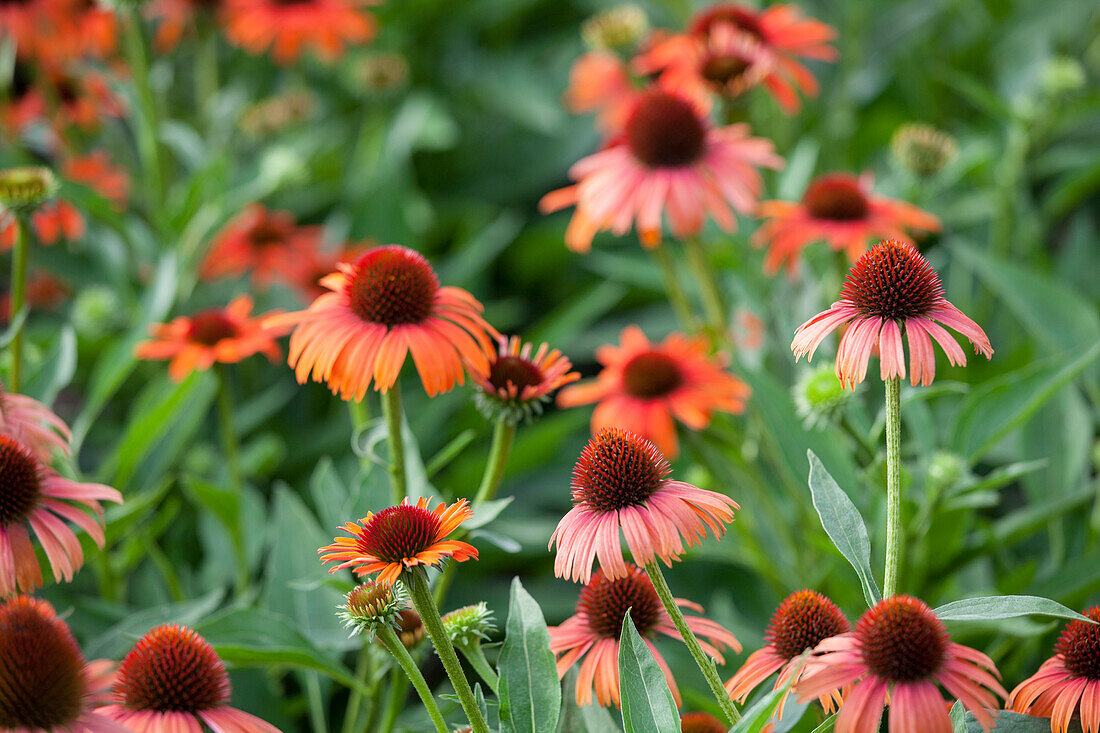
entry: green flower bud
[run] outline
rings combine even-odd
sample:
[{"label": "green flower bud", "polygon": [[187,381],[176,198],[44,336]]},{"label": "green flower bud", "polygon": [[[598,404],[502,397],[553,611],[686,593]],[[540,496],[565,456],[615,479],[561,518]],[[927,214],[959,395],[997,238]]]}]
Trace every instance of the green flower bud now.
[{"label": "green flower bud", "polygon": [[89,338],[97,338],[114,329],[122,323],[122,304],[117,294],[112,288],[105,286],[92,286],[78,292],[73,302],[72,311],[73,323],[78,333]]},{"label": "green flower bud", "polygon": [[399,586],[389,586],[372,580],[359,585],[346,595],[344,604],[338,607],[338,615],[344,622],[345,628],[351,629],[352,635],[363,633],[369,637],[382,625],[396,626],[401,612],[408,607],[408,599],[404,590]]},{"label": "green flower bud", "polygon": [[1084,87],[1087,81],[1085,71],[1080,62],[1073,58],[1061,56],[1050,59],[1044,65],[1040,73],[1040,83],[1044,91],[1049,95],[1055,97],[1078,91]]},{"label": "green flower bud", "polygon": [[798,413],[808,428],[815,428],[826,424],[851,398],[854,392],[844,389],[831,366],[822,366],[803,373],[793,389],[792,394]]},{"label": "green flower bud", "polygon": [[616,50],[630,47],[639,41],[649,28],[648,18],[642,8],[634,4],[623,4],[607,10],[586,20],[582,25],[581,34],[584,41],[592,49]]},{"label": "green flower bud", "polygon": [[907,123],[898,128],[891,141],[891,150],[896,161],[903,167],[918,176],[929,176],[939,171],[955,158],[957,151],[957,144],[954,137],[929,125],[920,123]]},{"label": "green flower bud", "polygon": [[17,213],[30,213],[55,195],[58,185],[56,177],[49,168],[38,166],[26,166],[7,169],[0,171],[0,209],[11,211]]},{"label": "green flower bud", "polygon": [[934,454],[929,460],[927,467],[927,479],[930,487],[941,491],[950,488],[956,484],[964,477],[968,470],[966,462],[961,456],[950,452],[941,451]]},{"label": "green flower bud", "polygon": [[463,607],[452,611],[442,617],[443,624],[452,642],[457,645],[462,645],[482,640],[488,639],[490,633],[496,630],[492,615],[485,602]]}]

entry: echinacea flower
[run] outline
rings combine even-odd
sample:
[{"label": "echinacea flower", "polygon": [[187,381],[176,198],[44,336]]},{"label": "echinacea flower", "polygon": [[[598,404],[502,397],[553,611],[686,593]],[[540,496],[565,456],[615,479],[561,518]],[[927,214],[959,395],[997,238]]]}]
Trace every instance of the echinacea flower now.
[{"label": "echinacea flower", "polygon": [[294,326],[288,360],[299,382],[323,381],[344,399],[360,401],[373,381],[376,390],[385,393],[393,386],[410,352],[427,394],[433,396],[464,382],[463,360],[477,368],[486,368],[496,331],[483,319],[481,304],[467,291],[453,287],[441,287],[435,273],[423,255],[402,246],[390,245],[371,249],[352,264],[342,263],[320,283],[329,291],[317,298],[306,310],[269,318],[269,324]]},{"label": "echinacea flower", "polygon": [[449,612],[440,618],[451,641],[457,646],[463,646],[489,639],[489,634],[494,632],[496,628],[493,620],[493,614],[484,601],[479,603],[462,607]]},{"label": "echinacea flower", "polygon": [[496,355],[490,356],[488,365],[473,364],[469,366],[470,377],[478,388],[474,398],[485,417],[493,418],[500,415],[514,423],[541,413],[544,405],[555,390],[580,378],[580,374],[572,370],[571,361],[557,349],[551,350],[545,342],[532,355],[533,343],[523,344],[518,336],[507,338],[501,336]]},{"label": "echinacea flower", "polygon": [[1074,620],[1067,624],[1055,646],[1055,655],[1044,662],[1036,673],[1014,689],[1008,699],[1006,708],[1033,716],[1051,718],[1051,733],[1067,733],[1072,719],[1077,715],[1084,733],[1097,733],[1100,729],[1100,606],[1095,606],[1082,613],[1096,623]]},{"label": "echinacea flower", "polygon": [[64,178],[87,187],[111,203],[116,210],[124,210],[129,192],[130,180],[124,167],[113,165],[106,151],[100,150],[84,156],[72,157],[66,160],[63,169]]},{"label": "echinacea flower", "polygon": [[635,564],[644,565],[659,557],[669,566],[684,550],[702,540],[709,528],[716,538],[720,538],[740,506],[729,497],[669,478],[671,469],[666,459],[650,441],[624,430],[609,428],[601,431],[588,442],[574,468],[571,487],[574,505],[558,524],[550,540],[550,549],[556,542],[555,575],[578,582],[588,582],[597,557],[603,571],[611,579],[621,578],[631,572],[623,559],[620,536],[622,532]]},{"label": "echinacea flower", "polygon": [[6,391],[0,382],[0,434],[15,439],[30,450],[40,463],[49,463],[55,453],[71,454],[69,443],[71,431],[62,419],[56,415],[45,405],[31,397]]},{"label": "echinacea flower", "polygon": [[702,712],[695,712],[691,713],[686,713],[681,715],[681,733],[727,733],[729,726],[725,724],[714,716],[708,713]]},{"label": "echinacea flower", "polygon": [[593,49],[619,50],[629,48],[645,35],[649,28],[649,21],[644,9],[638,5],[631,3],[624,3],[605,10],[585,20],[581,27],[581,35],[586,44]]},{"label": "echinacea flower", "polygon": [[4,104],[2,114],[4,126],[17,135],[35,123],[48,123],[63,141],[72,126],[88,132],[98,128],[101,120],[108,117],[116,118],[124,116],[125,108],[122,99],[112,89],[108,80],[102,73],[84,68],[78,73],[72,72],[71,68],[49,63],[36,71],[16,62],[8,101]]},{"label": "echinacea flower", "polygon": [[869,241],[887,238],[913,243],[906,231],[921,232],[935,232],[941,228],[937,218],[910,204],[874,194],[871,190],[871,177],[845,173],[829,173],[818,177],[809,184],[800,202],[766,201],[759,204],[758,216],[765,220],[751,238],[754,247],[768,247],[764,265],[766,273],[773,274],[785,266],[789,274],[796,274],[802,249],[814,241],[823,240],[835,251],[844,251],[853,263],[867,250]]},{"label": "echinacea flower", "polygon": [[177,731],[181,733],[201,733],[205,726],[214,731],[248,733],[280,733],[278,728],[248,713],[230,706],[231,684],[223,662],[209,643],[192,629],[175,624],[166,624],[154,628],[139,639],[118,668],[113,690],[113,702],[99,709],[99,713],[119,722],[133,731]]},{"label": "echinacea flower", "polygon": [[760,10],[738,3],[723,2],[716,4],[696,15],[689,24],[686,33],[659,39],[635,61],[641,73],[663,72],[680,83],[694,83],[711,92],[735,95],[758,83],[763,84],[788,115],[797,112],[800,106],[798,91],[808,96],[816,96],[819,87],[813,75],[798,59],[835,61],[838,53],[830,44],[836,37],[835,29],[825,23],[803,17],[796,5],[776,4]]},{"label": "echinacea flower", "polygon": [[144,7],[146,17],[156,23],[156,31],[153,40],[153,47],[158,53],[167,54],[174,50],[186,32],[193,32],[204,23],[210,23],[224,4],[222,0],[151,0]]},{"label": "echinacea flower", "polygon": [[44,0],[49,22],[45,30],[48,37],[46,43],[52,63],[57,64],[88,58],[105,59],[116,52],[118,44],[117,40],[118,20],[114,8],[105,3],[100,3],[93,0]]},{"label": "echinacea flower", "polygon": [[634,87],[627,67],[617,54],[603,50],[595,50],[582,55],[574,62],[569,74],[569,83],[562,102],[568,111],[578,114],[597,112],[597,125],[604,134],[613,135],[620,133],[629,118],[639,93]]},{"label": "echinacea flower", "polygon": [[[617,580],[609,578],[602,569],[595,572],[580,593],[574,614],[558,626],[549,628],[551,650],[557,657],[557,669],[560,679],[576,662],[581,661],[575,692],[577,705],[592,704],[593,689],[599,705],[620,705],[618,656],[623,623],[628,609],[632,621],[663,671],[677,704],[681,704],[680,694],[666,662],[653,643],[658,633],[680,640],[680,635],[662,604],[649,578],[642,568],[630,565]],[[721,652],[728,647],[739,654],[741,646],[734,635],[712,620],[703,617],[686,615],[685,619],[690,629],[698,636],[705,652],[720,664],[725,663]],[[677,606],[703,613],[702,607],[688,600],[675,599]]]},{"label": "echinacea flower", "polygon": [[346,593],[344,605],[339,606],[337,616],[344,621],[345,628],[351,630],[352,635],[363,633],[369,637],[382,625],[393,627],[397,624],[399,614],[409,606],[409,600],[404,588],[399,585],[387,585],[374,580],[368,580]]},{"label": "echinacea flower", "polygon": [[262,326],[260,318],[250,316],[254,302],[250,296],[243,295],[237,297],[224,308],[213,308],[188,316],[177,317],[167,324],[154,324],[151,329],[153,338],[138,345],[134,352],[137,358],[149,360],[171,360],[168,373],[175,381],[181,381],[194,371],[205,371],[217,363],[237,363],[254,354],[262,353],[275,363],[282,354],[275,340],[276,336],[286,332],[286,328]]},{"label": "echinacea flower", "polygon": [[397,624],[396,633],[399,640],[406,649],[412,649],[424,638],[426,630],[420,615],[413,608],[407,608],[400,611],[397,616]]},{"label": "echinacea flower", "polygon": [[621,237],[634,226],[644,247],[657,247],[662,237],[662,216],[666,213],[671,233],[681,239],[700,233],[709,214],[726,232],[736,229],[734,210],[747,215],[755,208],[763,183],[758,167],[779,168],[783,162],[768,139],[751,137],[747,123],[713,128],[703,103],[669,87],[655,86],[635,98],[621,134],[602,150],[575,163],[568,172],[575,184],[546,194],[538,204],[544,214],[575,206],[565,239],[570,250],[587,252],[596,233],[606,229]]},{"label": "echinacea flower", "polygon": [[[732,699],[743,705],[751,691],[774,673],[780,672],[773,688],[780,689],[790,682],[797,683],[806,670],[801,658],[803,653],[816,647],[822,640],[850,631],[851,625],[836,604],[822,594],[809,590],[801,590],[787,597],[773,613],[765,634],[765,645],[750,655],[743,665],[726,684],[726,689]],[[831,713],[842,698],[838,690],[821,695],[820,702],[827,713]],[[781,719],[789,688],[779,705],[776,717]]]},{"label": "echinacea flower", "polygon": [[978,352],[991,359],[993,350],[984,331],[946,299],[939,277],[925,258],[911,245],[895,240],[884,240],[865,253],[849,272],[837,301],[828,309],[803,324],[796,332],[792,345],[796,360],[805,354],[809,360],[826,335],[841,325],[851,322],[840,341],[836,361],[836,376],[851,389],[865,377],[872,348],[878,344],[882,380],[906,377],[902,333],[909,344],[911,385],[931,385],[935,374],[935,356],[932,338],[943,348],[951,365],[966,365],[966,354],[944,326],[951,327],[968,338]]},{"label": "echinacea flower", "polygon": [[[105,542],[101,501],[122,502],[122,496],[117,490],[101,484],[81,483],[63,477],[40,462],[31,448],[13,437],[0,434],[0,599],[22,590],[31,591],[43,584],[41,570],[28,530],[28,524],[42,546],[56,581],[70,581],[82,565],[84,556],[80,542],[64,519],[81,528],[102,548]],[[91,515],[75,503],[92,510]]]},{"label": "echinacea flower", "polygon": [[106,698],[105,692],[110,686],[113,664],[100,661],[87,663],[70,629],[46,601],[26,596],[19,596],[0,605],[0,726],[4,731],[75,733],[126,733],[130,730],[105,716],[97,708]]},{"label": "echinacea flower", "polygon": [[376,4],[380,0],[225,0],[224,25],[227,39],[250,54],[259,55],[270,49],[274,60],[281,65],[293,64],[305,49],[310,49],[323,60],[331,62],[340,58],[346,46],[354,46],[366,43],[374,37],[376,24],[373,16],[364,10],[364,6]]},{"label": "echinacea flower", "polygon": [[313,271],[313,262],[321,245],[322,229],[316,226],[298,226],[291,212],[267,210],[261,203],[251,203],[226,224],[215,237],[201,266],[200,273],[203,278],[235,277],[248,273],[256,287],[265,288],[275,282],[298,283],[304,271]]},{"label": "echinacea flower", "polygon": [[441,502],[434,510],[428,511],[429,499],[422,497],[412,506],[407,497],[399,505],[386,508],[376,514],[371,512],[356,522],[348,522],[341,528],[353,536],[335,538],[333,544],[318,549],[322,563],[338,563],[329,569],[330,574],[349,567],[359,577],[377,573],[377,582],[391,586],[405,570],[421,566],[437,566],[447,559],[462,562],[479,557],[477,549],[463,541],[446,539],[448,535],[474,515],[466,498],[449,505]]},{"label": "echinacea flower", "polygon": [[919,600],[905,595],[886,598],[864,613],[853,631],[823,640],[816,648],[794,690],[802,701],[825,696],[852,684],[851,692],[845,695],[836,718],[835,733],[876,733],[885,706],[890,708],[889,733],[951,733],[953,729],[947,706],[938,686],[942,686],[972,714],[987,732],[993,727],[997,700],[993,693],[1003,697],[1007,694],[998,680],[999,675],[992,660],[982,652],[950,641],[947,631],[929,607]]},{"label": "echinacea flower", "polygon": [[701,430],[709,424],[713,411],[741,414],[750,393],[749,387],[724,369],[723,356],[709,356],[706,338],[673,333],[659,344],[652,344],[638,326],[629,326],[621,332],[619,346],[605,345],[596,350],[596,358],[604,368],[594,381],[574,385],[563,390],[558,397],[558,406],[571,407],[598,402],[590,421],[593,434],[610,427],[619,427],[652,440],[666,456],[675,458],[679,451],[674,418],[693,430]]},{"label": "echinacea flower", "polygon": [[930,125],[919,123],[905,123],[897,129],[891,139],[891,152],[896,162],[915,175],[921,177],[931,176],[941,170],[956,157],[958,149],[957,142],[953,136]]},{"label": "echinacea flower", "polygon": [[[24,306],[31,310],[41,310],[48,311],[53,310],[66,301],[71,294],[71,288],[63,281],[53,275],[51,270],[41,270],[28,274],[24,296]],[[0,293],[0,324],[5,326],[10,322],[12,317],[10,292]]]}]

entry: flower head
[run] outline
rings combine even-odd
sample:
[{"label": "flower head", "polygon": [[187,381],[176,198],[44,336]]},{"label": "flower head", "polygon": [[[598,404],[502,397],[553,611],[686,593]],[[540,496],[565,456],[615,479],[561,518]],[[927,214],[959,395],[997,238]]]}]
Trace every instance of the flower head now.
[{"label": "flower head", "polygon": [[[822,640],[850,631],[851,627],[845,616],[831,600],[819,593],[809,590],[802,590],[787,597],[774,612],[765,634],[765,645],[749,656],[745,663],[726,684],[726,690],[735,701],[744,703],[751,691],[775,672],[780,672],[774,686],[777,690],[791,681],[797,683],[806,670],[801,659],[803,653],[816,647]],[[840,693],[831,692],[821,696],[820,700],[827,713],[841,700]],[[776,717],[782,717],[787,694],[785,692]]]},{"label": "flower head", "polygon": [[252,281],[257,287],[266,288],[274,282],[297,285],[303,271],[313,271],[313,264],[321,245],[322,229],[315,226],[298,226],[290,212],[268,210],[258,202],[247,206],[220,231],[213,241],[200,270],[203,278],[237,277],[248,272]]},{"label": "flower head", "polygon": [[681,733],[727,733],[728,726],[709,713],[701,712],[694,712],[681,715]]},{"label": "flower head", "polygon": [[957,155],[957,143],[951,135],[926,124],[918,123],[908,123],[898,127],[891,140],[891,151],[896,161],[916,176],[929,176],[941,170]]},{"label": "flower head", "polygon": [[[74,531],[62,520],[67,520],[85,530],[101,548],[105,544],[101,501],[122,502],[119,491],[105,485],[76,482],[61,476],[40,462],[33,449],[9,435],[0,435],[0,557],[7,560],[0,564],[0,598],[22,591],[31,591],[42,584],[41,570],[27,527],[31,529],[41,544],[56,580],[70,581],[83,563],[83,551]],[[93,510],[91,515],[70,501]]]},{"label": "flower head", "polygon": [[0,434],[15,439],[28,448],[41,463],[48,464],[57,451],[68,456],[71,452],[69,444],[71,433],[67,425],[45,405],[30,397],[5,391],[2,383],[0,383]]},{"label": "flower head", "polygon": [[779,168],[783,162],[767,139],[751,137],[746,123],[713,129],[705,105],[682,92],[656,85],[633,99],[622,133],[604,149],[575,163],[568,174],[577,184],[548,193],[539,203],[544,214],[572,206],[576,209],[566,233],[566,245],[577,252],[589,251],[594,234],[605,229],[623,237],[634,225],[644,247],[656,247],[662,239],[662,215],[667,214],[671,232],[680,239],[700,233],[709,214],[726,232],[735,229],[734,210],[747,214],[754,210],[763,182],[758,167]]},{"label": "flower head", "polygon": [[344,621],[345,628],[350,629],[353,635],[362,633],[369,636],[382,625],[396,626],[401,612],[409,606],[409,600],[407,594],[401,586],[387,585],[371,579],[353,588],[345,597],[344,605],[339,606],[338,617]]},{"label": "flower head", "polygon": [[477,604],[469,605],[452,611],[442,616],[442,622],[452,642],[457,645],[462,645],[488,639],[490,634],[496,629],[493,619],[493,614],[484,601]]},{"label": "flower head", "polygon": [[1084,733],[1097,733],[1100,729],[1100,606],[1094,606],[1083,613],[1095,623],[1076,620],[1068,623],[1054,647],[1055,655],[1043,663],[1037,673],[1023,682],[1013,690],[1006,704],[1007,708],[1034,716],[1051,718],[1051,733],[1066,733],[1076,711],[1079,715]]},{"label": "flower head", "polygon": [[[574,614],[559,626],[550,628],[550,649],[557,657],[558,676],[562,678],[570,667],[583,658],[576,686],[576,701],[581,706],[592,703],[593,684],[599,705],[620,704],[618,655],[623,623],[628,609],[632,621],[663,671],[678,705],[681,701],[678,689],[664,660],[652,642],[658,634],[681,639],[643,568],[630,565],[618,579],[611,579],[601,569],[596,572],[581,591]],[[715,622],[705,618],[688,615],[684,617],[694,633],[699,636],[702,648],[720,664],[724,663],[722,652],[727,646],[739,654],[741,646],[733,635]],[[702,613],[702,607],[688,600],[676,599],[676,605]]]},{"label": "flower head", "polygon": [[230,707],[231,684],[223,662],[207,641],[191,629],[175,624],[165,624],[152,629],[141,638],[123,660],[118,670],[114,686],[114,703],[100,709],[101,713],[135,730],[167,730],[196,731],[204,725],[214,730],[235,730],[256,733],[279,733],[277,728],[243,711]]},{"label": "flower head", "polygon": [[406,497],[400,505],[387,508],[376,514],[369,513],[357,522],[348,522],[342,528],[353,536],[335,538],[334,543],[318,550],[323,563],[338,562],[328,572],[351,568],[358,577],[378,572],[377,582],[391,586],[404,570],[422,566],[440,565],[447,557],[459,562],[478,558],[477,549],[465,542],[445,538],[473,515],[468,500],[461,499],[449,506],[443,502],[430,512],[428,498],[420,497],[413,506]]},{"label": "flower head", "polygon": [[0,605],[0,729],[22,731],[69,731],[85,733],[125,733],[127,729],[100,715],[94,708],[103,700],[102,688],[109,684],[110,666],[101,663],[87,664],[70,630],[47,602],[27,596],[18,596]]},{"label": "flower head", "polygon": [[155,324],[152,328],[153,339],[139,344],[135,351],[137,358],[151,360],[170,360],[169,375],[179,382],[195,370],[203,371],[218,363],[235,363],[260,352],[275,362],[282,354],[274,338],[280,333],[279,327],[263,327],[260,318],[250,317],[253,302],[250,296],[239,296],[224,308],[215,308],[202,311],[187,317],[179,317],[167,324]]},{"label": "flower head", "polygon": [[324,381],[344,399],[361,400],[372,382],[377,391],[386,392],[393,386],[409,353],[430,397],[464,382],[463,361],[478,369],[486,369],[496,331],[482,318],[482,305],[465,290],[440,286],[437,276],[425,258],[413,250],[393,244],[368,250],[354,264],[339,263],[338,269],[320,282],[329,291],[317,298],[307,310],[283,315],[270,320],[270,324],[296,326],[290,340],[289,366],[294,367],[298,381]]},{"label": "flower head", "polygon": [[943,326],[951,327],[967,337],[979,353],[991,359],[993,350],[984,331],[945,298],[939,277],[925,258],[911,245],[895,240],[884,240],[865,253],[849,272],[837,302],[799,327],[791,344],[796,360],[805,354],[810,359],[824,338],[841,324],[850,323],[839,344],[835,372],[841,382],[852,388],[864,379],[872,348],[879,345],[881,379],[904,378],[906,373],[902,339],[903,333],[909,344],[911,385],[931,385],[935,374],[935,359],[932,338],[943,348],[951,365],[966,365],[966,357],[963,350]]},{"label": "flower head", "polygon": [[404,647],[411,650],[424,638],[426,631],[423,621],[419,614],[413,608],[406,608],[399,612],[397,622],[398,620],[397,636]]},{"label": "flower head", "polygon": [[331,62],[340,58],[346,46],[364,44],[374,37],[376,26],[374,18],[363,7],[376,4],[379,0],[225,0],[225,34],[229,41],[251,54],[258,55],[270,49],[275,61],[284,66],[296,61],[304,49],[311,49],[323,60]]},{"label": "flower head", "polygon": [[594,50],[580,56],[574,63],[570,71],[569,84],[563,98],[563,105],[570,111],[578,114],[592,112],[598,113],[597,126],[606,134],[615,135],[620,133],[631,113],[639,93],[634,87],[627,67],[617,54],[606,50]]},{"label": "flower head", "polygon": [[833,369],[825,365],[805,371],[792,389],[792,393],[798,414],[808,428],[814,428],[824,425],[852,399],[853,392],[846,389],[836,376]]},{"label": "flower head", "polygon": [[571,371],[572,365],[569,359],[556,349],[552,351],[545,342],[532,355],[533,343],[523,344],[517,335],[510,338],[500,337],[498,352],[490,357],[488,365],[474,364],[469,365],[470,376],[477,386],[475,400],[482,413],[488,418],[503,417],[513,424],[539,415],[555,390],[580,378],[579,372]]},{"label": "flower head", "polygon": [[818,177],[809,184],[800,202],[766,201],[759,204],[758,215],[765,221],[752,236],[753,246],[769,248],[764,262],[767,273],[774,274],[784,265],[790,275],[796,273],[802,249],[812,242],[823,239],[833,250],[846,252],[853,263],[866,251],[868,242],[874,239],[890,238],[911,244],[907,231],[932,232],[940,230],[940,222],[936,217],[904,202],[871,193],[871,179],[867,176],[858,177],[847,173],[830,173]]},{"label": "flower head", "polygon": [[643,565],[658,557],[668,565],[684,551],[684,544],[690,547],[704,538],[708,528],[719,539],[740,507],[730,497],[669,478],[671,469],[666,459],[651,442],[626,430],[607,428],[595,435],[584,448],[573,471],[572,494],[574,505],[559,523],[550,540],[550,548],[556,543],[555,575],[586,583],[592,576],[592,567],[597,557],[608,578],[617,579],[631,572],[623,558],[619,532],[624,535],[634,562]]},{"label": "flower head", "polygon": [[994,694],[1005,696],[996,667],[988,656],[976,650],[951,642],[945,627],[926,604],[910,596],[895,596],[883,600],[863,614],[853,631],[825,639],[816,648],[794,690],[803,701],[833,693],[847,685],[855,684],[840,706],[836,722],[836,733],[875,733],[885,706],[890,706],[890,722],[892,730],[919,730],[923,733],[950,733],[952,729],[948,708],[937,686],[942,686],[970,712],[988,732],[995,722],[990,710],[998,707]]},{"label": "flower head", "polygon": [[674,457],[679,453],[674,418],[692,430],[701,430],[709,424],[713,411],[741,414],[751,392],[748,386],[725,370],[723,356],[708,356],[707,339],[674,333],[658,344],[652,344],[636,325],[622,330],[619,346],[605,345],[596,350],[596,358],[604,367],[595,381],[568,387],[558,396],[558,404],[564,408],[598,402],[590,422],[593,434],[609,427],[621,427],[653,441],[667,456]]},{"label": "flower head", "polygon": [[63,174],[66,179],[85,186],[111,203],[116,210],[124,210],[128,198],[130,182],[125,168],[113,164],[107,152],[100,150],[87,155],[69,158],[64,165]]},{"label": "flower head", "polygon": [[49,168],[38,166],[28,166],[7,169],[0,171],[0,209],[20,213],[33,211],[53,197],[56,192],[58,184],[55,176]]},{"label": "flower head", "polygon": [[796,5],[776,4],[761,10],[740,3],[719,2],[698,14],[690,21],[687,32],[658,38],[634,63],[640,73],[662,73],[662,79],[696,88],[702,92],[735,96],[758,84],[764,85],[788,115],[798,111],[800,104],[798,92],[815,97],[818,91],[817,81],[799,59],[834,61],[838,55],[830,44],[837,34],[828,24],[802,17]]},{"label": "flower head", "polygon": [[581,35],[587,45],[593,49],[604,49],[613,51],[631,47],[648,32],[649,23],[644,9],[632,2],[614,6],[584,21],[581,28]]}]

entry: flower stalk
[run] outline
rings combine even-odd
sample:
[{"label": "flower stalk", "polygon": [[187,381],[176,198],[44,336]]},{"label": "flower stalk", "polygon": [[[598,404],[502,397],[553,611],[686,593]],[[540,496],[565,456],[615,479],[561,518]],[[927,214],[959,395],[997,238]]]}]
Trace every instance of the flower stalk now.
[{"label": "flower stalk", "polygon": [[[240,459],[239,438],[234,425],[232,399],[230,390],[228,370],[220,363],[217,370],[218,382],[217,407],[220,433],[230,477],[231,487],[238,505],[239,515],[244,485]],[[250,583],[250,573],[242,536],[239,526],[230,529],[237,564],[236,589],[238,597],[243,597],[247,591]]]},{"label": "flower stalk", "polygon": [[[27,274],[27,267],[30,232],[25,216],[19,212],[14,215],[16,234],[14,246],[11,279],[11,316],[14,321],[24,306]],[[23,330],[23,321],[17,324],[11,343],[11,353],[12,363],[11,367],[10,388],[14,393],[21,389],[21,373]]]},{"label": "flower stalk", "polygon": [[740,720],[741,716],[726,690],[718,673],[714,662],[703,650],[697,638],[688,625],[666,582],[657,560],[653,559],[645,564],[645,569],[657,594],[692,656],[729,723],[734,724]]},{"label": "flower stalk", "polygon": [[714,270],[709,266],[707,253],[701,241],[694,236],[684,241],[688,263],[700,292],[703,306],[706,329],[713,345],[720,346],[727,340],[728,326],[727,311],[714,278]]},{"label": "flower stalk", "polygon": [[480,485],[472,503],[475,510],[480,505],[493,499],[503,477],[507,461],[513,445],[517,427],[516,423],[503,414],[495,422],[490,451]]},{"label": "flower stalk", "polygon": [[488,661],[482,648],[480,640],[474,639],[465,643],[459,642],[456,647],[495,695],[498,691],[499,677]]},{"label": "flower stalk", "polygon": [[399,504],[407,495],[405,458],[402,431],[402,411],[399,378],[394,383],[382,396],[382,412],[387,427],[388,441],[390,453],[390,479],[393,504]]},{"label": "flower stalk", "polygon": [[437,607],[435,603],[424,570],[419,568],[412,568],[404,572],[400,578],[410,593],[415,609],[421,617],[428,635],[450,679],[470,723],[473,733],[489,733],[489,729],[482,715],[448,634],[443,624]]},{"label": "flower stalk", "polygon": [[[418,667],[407,650],[398,638],[392,627],[387,624],[382,624],[376,631],[376,636],[385,649],[393,656],[397,663],[405,673],[422,700],[424,705],[437,733],[448,733],[448,729],[432,693]],[[395,677],[393,681],[393,688],[404,690],[403,686],[398,684],[399,680]]]},{"label": "flower stalk", "polygon": [[681,326],[691,332],[696,332],[699,326],[698,322],[685,295],[677,275],[674,264],[665,245],[661,244],[654,248],[653,252],[661,271],[667,296]]},{"label": "flower stalk", "polygon": [[887,537],[884,588],[884,597],[888,599],[897,593],[901,548],[901,515],[900,458],[900,378],[894,377],[885,380],[886,440],[887,500]]}]

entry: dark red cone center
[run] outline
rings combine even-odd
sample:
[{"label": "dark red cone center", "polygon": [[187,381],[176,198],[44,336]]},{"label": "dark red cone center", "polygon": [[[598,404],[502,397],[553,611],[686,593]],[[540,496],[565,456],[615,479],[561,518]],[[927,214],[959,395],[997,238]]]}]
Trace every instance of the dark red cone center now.
[{"label": "dark red cone center", "polygon": [[373,249],[362,256],[356,264],[357,271],[349,283],[348,290],[351,308],[361,319],[390,327],[399,325],[420,323],[431,314],[439,286],[438,279],[427,261],[418,252],[395,245]]},{"label": "dark red cone center", "polygon": [[6,436],[0,435],[0,527],[23,521],[37,505],[41,492],[41,480],[39,464],[29,449],[18,441]]},{"label": "dark red cone center", "polygon": [[814,648],[824,639],[849,631],[851,626],[838,607],[829,598],[810,590],[803,590],[793,594],[783,601],[773,615],[765,635],[766,643],[774,647],[778,654],[788,659],[801,655],[805,650]]},{"label": "dark red cone center", "polygon": [[227,703],[230,695],[230,685],[224,665],[208,642],[191,629],[173,624],[154,628],[139,640],[120,665],[114,689],[123,705],[132,710],[193,713],[203,711]]},{"label": "dark red cone center", "polygon": [[652,399],[667,396],[683,384],[683,375],[675,359],[659,351],[651,351],[639,354],[628,361],[623,367],[623,387],[627,393],[640,399]]},{"label": "dark red cone center", "polygon": [[581,592],[576,607],[577,612],[585,614],[592,632],[604,638],[620,639],[624,619],[628,609],[640,635],[647,636],[661,619],[662,605],[648,577],[642,568],[628,565],[626,577],[610,580],[598,569]]},{"label": "dark red cone center", "polygon": [[757,12],[750,7],[736,3],[720,3],[712,6],[707,10],[695,16],[689,24],[688,32],[693,35],[704,36],[709,35],[715,26],[722,23],[732,24],[738,31],[748,34],[758,40],[764,40],[764,34],[757,17]]},{"label": "dark red cone center", "polygon": [[438,518],[425,508],[412,505],[398,505],[384,509],[377,514],[366,524],[358,541],[359,547],[366,553],[374,556],[387,563],[395,563],[414,556],[430,547],[436,540],[439,524]]},{"label": "dark red cone center", "polygon": [[635,157],[648,168],[670,168],[690,165],[698,161],[704,153],[707,132],[704,120],[700,118],[694,106],[687,99],[659,90],[654,90],[645,94],[638,103],[626,126],[626,140]]},{"label": "dark red cone center", "polygon": [[[1081,621],[1072,621],[1067,626],[1055,646],[1055,651],[1063,656],[1065,666],[1072,674],[1092,680],[1100,680],[1100,624],[1091,624]],[[1100,623],[1100,605],[1089,609],[1082,614]]]},{"label": "dark red cone center", "polygon": [[895,596],[884,600],[863,615],[857,624],[855,631],[861,649],[863,660],[873,674],[880,678],[894,682],[910,682],[925,679],[936,672],[943,663],[948,641],[948,635],[942,623],[923,602],[908,596]]},{"label": "dark red cone center", "polygon": [[490,366],[489,381],[497,390],[506,389],[509,383],[513,384],[521,393],[525,387],[533,387],[542,383],[544,376],[540,368],[530,361],[521,357],[509,355],[497,357]]},{"label": "dark red cone center", "polygon": [[894,240],[884,240],[862,255],[849,273],[841,290],[840,297],[853,303],[862,315],[900,321],[910,318],[927,315],[931,309],[941,302],[943,291],[938,275],[924,257],[913,246]]},{"label": "dark red cone center", "polygon": [[572,484],[574,499],[586,503],[597,511],[607,512],[642,504],[660,488],[671,470],[663,455],[652,443],[632,433],[617,429],[605,429],[591,439],[583,450],[574,468]]},{"label": "dark red cone center", "polygon": [[857,221],[866,217],[869,209],[869,203],[859,184],[858,178],[848,174],[827,174],[816,179],[808,186],[802,200],[813,218],[834,221]]},{"label": "dark red cone center", "polygon": [[239,335],[239,330],[236,324],[225,315],[223,311],[215,309],[198,313],[192,317],[188,332],[188,340],[204,345],[212,347],[224,339],[233,338]]}]

